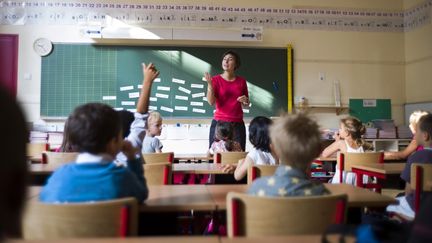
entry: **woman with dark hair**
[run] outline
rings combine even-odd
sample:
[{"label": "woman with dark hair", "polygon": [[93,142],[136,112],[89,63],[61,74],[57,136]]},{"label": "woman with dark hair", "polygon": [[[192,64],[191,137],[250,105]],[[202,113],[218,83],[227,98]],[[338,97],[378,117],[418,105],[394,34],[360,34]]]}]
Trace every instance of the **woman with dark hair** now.
[{"label": "woman with dark hair", "polygon": [[212,77],[209,73],[205,73],[205,78],[208,84],[207,93],[207,100],[210,105],[215,105],[216,109],[210,130],[209,139],[209,148],[214,141],[215,128],[218,121],[223,122],[231,122],[234,130],[234,140],[240,143],[242,150],[245,151],[246,139],[246,131],[243,119],[243,107],[248,107],[250,103],[249,98],[247,84],[245,79],[235,74],[235,71],[239,68],[241,63],[239,55],[233,51],[228,51],[222,55],[222,65],[223,73]]}]

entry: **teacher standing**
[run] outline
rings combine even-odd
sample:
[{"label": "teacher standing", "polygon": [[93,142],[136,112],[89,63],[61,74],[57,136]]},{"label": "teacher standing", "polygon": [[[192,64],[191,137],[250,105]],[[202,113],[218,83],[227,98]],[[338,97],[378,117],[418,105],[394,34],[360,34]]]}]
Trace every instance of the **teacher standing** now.
[{"label": "teacher standing", "polygon": [[208,84],[207,93],[207,98],[208,102],[211,106],[216,105],[216,110],[211,125],[209,137],[209,148],[214,140],[215,129],[217,122],[230,122],[232,125],[234,133],[234,140],[240,143],[241,147],[245,152],[246,138],[246,131],[243,119],[243,107],[249,107],[250,102],[249,99],[247,84],[245,79],[235,74],[235,71],[239,68],[241,63],[239,55],[233,51],[228,51],[222,55],[222,65],[223,73],[215,76],[211,77],[209,73],[205,73],[205,78]]}]

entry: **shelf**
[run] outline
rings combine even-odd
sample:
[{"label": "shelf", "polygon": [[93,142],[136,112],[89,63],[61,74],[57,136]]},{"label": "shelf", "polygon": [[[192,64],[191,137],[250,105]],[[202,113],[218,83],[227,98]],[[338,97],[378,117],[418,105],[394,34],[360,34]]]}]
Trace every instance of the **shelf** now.
[{"label": "shelf", "polygon": [[341,106],[327,105],[307,105],[309,106],[302,107],[296,106],[295,108],[301,111],[314,110],[330,110],[335,111],[336,115],[338,115],[344,112],[348,112],[349,111],[349,107],[345,106]]}]

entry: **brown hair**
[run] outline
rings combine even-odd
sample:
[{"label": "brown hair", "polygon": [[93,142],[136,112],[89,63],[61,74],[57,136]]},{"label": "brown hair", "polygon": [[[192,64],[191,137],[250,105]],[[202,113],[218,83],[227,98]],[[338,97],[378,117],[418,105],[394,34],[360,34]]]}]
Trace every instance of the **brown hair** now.
[{"label": "brown hair", "polygon": [[218,121],[216,125],[215,132],[214,140],[217,142],[223,140],[225,143],[225,147],[227,151],[231,151],[234,149],[234,145],[235,141],[233,140],[234,136],[234,131],[233,126],[231,122],[226,122]]},{"label": "brown hair", "polygon": [[305,114],[301,113],[296,115],[284,115],[280,118],[276,120],[270,128],[270,136],[276,153],[281,160],[281,164],[288,164],[293,167],[305,171],[308,169],[310,164],[315,158],[319,156],[321,149],[321,137],[318,124]]},{"label": "brown hair", "polygon": [[364,150],[371,150],[373,146],[369,143],[367,143],[363,138],[364,133],[365,135],[366,129],[365,127],[360,120],[354,117],[349,117],[341,119],[341,123],[345,126],[346,131],[352,138],[359,147],[363,147]]},{"label": "brown hair", "polygon": [[230,50],[226,52],[222,55],[222,60],[228,55],[232,55],[234,57],[235,63],[235,70],[237,70],[241,65],[241,60],[239,55],[235,52],[231,50]]},{"label": "brown hair", "polygon": [[65,121],[64,127],[63,138],[62,143],[59,150],[61,152],[76,152],[78,151],[76,147],[72,144],[71,145],[70,138],[70,134],[68,126],[68,122],[69,118]]}]

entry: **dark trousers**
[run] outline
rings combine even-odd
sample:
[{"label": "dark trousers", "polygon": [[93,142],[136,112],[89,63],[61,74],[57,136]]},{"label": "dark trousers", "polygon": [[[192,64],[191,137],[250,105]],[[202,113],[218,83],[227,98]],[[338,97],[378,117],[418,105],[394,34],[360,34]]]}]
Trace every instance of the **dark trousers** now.
[{"label": "dark trousers", "polygon": [[[245,151],[246,141],[246,130],[244,122],[243,121],[241,122],[231,122],[233,126],[234,131],[233,136],[234,134],[234,141],[235,141],[239,142],[243,151]],[[217,122],[217,121],[213,119],[211,124],[209,136],[209,149],[214,141],[215,130]]]}]

